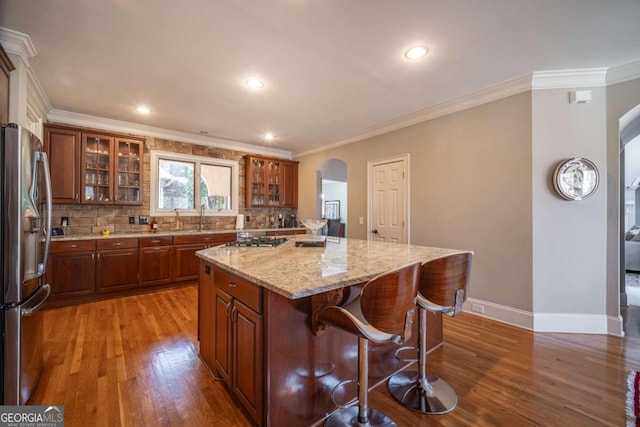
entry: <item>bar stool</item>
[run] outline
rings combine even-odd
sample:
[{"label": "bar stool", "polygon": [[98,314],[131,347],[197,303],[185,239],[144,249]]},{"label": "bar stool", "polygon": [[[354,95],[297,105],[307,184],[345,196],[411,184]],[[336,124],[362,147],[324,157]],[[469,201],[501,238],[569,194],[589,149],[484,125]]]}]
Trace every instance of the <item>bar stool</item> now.
[{"label": "bar stool", "polygon": [[[325,423],[325,427],[344,426],[397,426],[390,418],[380,412],[368,407],[368,342],[372,341],[377,343],[390,342],[401,344],[409,339],[415,313],[415,302],[418,290],[420,263],[415,263],[382,274],[372,279],[364,285],[359,296],[344,306],[328,306],[320,311],[318,319],[358,336],[358,406],[344,407],[330,417]],[[337,385],[332,392],[332,398],[337,388],[352,380],[346,380]]]},{"label": "bar stool", "polygon": [[[418,372],[413,371],[402,371],[392,376],[389,381],[388,386],[390,393],[404,406],[415,411],[428,414],[444,414],[453,410],[457,404],[457,395],[450,385],[437,377],[426,373],[427,343],[427,311],[440,312],[452,317],[459,313],[466,298],[473,252],[463,252],[442,257],[426,262],[422,267],[421,271],[419,293],[417,299],[420,317],[418,343]],[[401,351],[411,347],[403,347],[396,352],[396,358]]]}]

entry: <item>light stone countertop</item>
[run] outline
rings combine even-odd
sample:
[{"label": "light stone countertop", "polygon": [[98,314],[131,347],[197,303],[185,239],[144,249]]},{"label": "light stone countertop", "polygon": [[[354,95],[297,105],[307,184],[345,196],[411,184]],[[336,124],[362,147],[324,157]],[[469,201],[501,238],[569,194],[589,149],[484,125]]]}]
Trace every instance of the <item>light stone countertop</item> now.
[{"label": "light stone countertop", "polygon": [[183,231],[179,230],[165,230],[154,232],[149,231],[135,232],[129,232],[111,233],[107,236],[98,233],[94,234],[72,235],[52,236],[52,242],[58,241],[81,240],[107,239],[114,238],[136,238],[143,237],[166,236],[200,235],[233,233],[244,232],[251,232],[255,233],[264,232],[271,232],[299,230],[307,230],[303,227],[301,228],[272,228],[250,229],[237,230],[235,229],[227,229],[205,230],[202,231],[196,230]]},{"label": "light stone countertop", "polygon": [[448,254],[462,252],[459,250],[341,238],[331,238],[324,248],[295,246],[295,240],[309,240],[310,236],[287,236],[288,241],[277,247],[242,247],[220,246],[195,252],[197,256],[239,276],[290,299],[296,299],[365,282],[381,273],[415,262],[424,262]]}]

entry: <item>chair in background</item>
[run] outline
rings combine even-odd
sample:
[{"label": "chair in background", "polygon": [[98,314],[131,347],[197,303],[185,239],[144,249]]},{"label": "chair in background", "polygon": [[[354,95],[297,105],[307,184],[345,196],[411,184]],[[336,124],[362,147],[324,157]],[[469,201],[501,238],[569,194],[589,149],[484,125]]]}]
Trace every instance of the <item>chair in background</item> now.
[{"label": "chair in background", "polygon": [[344,234],[344,223],[341,223],[341,219],[337,218],[339,219],[328,219],[327,222],[327,234],[328,236],[339,237],[345,237]]},{"label": "chair in background", "polygon": [[377,276],[365,284],[359,296],[344,306],[329,306],[320,311],[319,320],[342,329],[358,337],[358,406],[346,407],[337,403],[334,398],[335,391],[344,384],[355,380],[342,381],[332,391],[332,399],[336,405],[342,408],[326,420],[325,427],[342,426],[397,426],[390,418],[380,412],[368,407],[368,345],[370,340],[377,343],[392,342],[400,344],[409,339],[416,309],[415,302],[418,290],[420,263],[415,263]]},{"label": "chair in background", "polygon": [[[418,372],[402,371],[392,376],[389,381],[388,386],[390,392],[396,399],[406,407],[418,412],[430,414],[444,414],[453,410],[457,404],[457,395],[450,385],[437,377],[426,372],[427,344],[427,310],[433,312],[441,312],[451,317],[459,313],[462,309],[462,304],[466,300],[473,252],[463,252],[442,257],[426,262],[421,269],[419,293],[417,299],[419,310],[418,365]],[[408,347],[397,350],[397,355]]]}]

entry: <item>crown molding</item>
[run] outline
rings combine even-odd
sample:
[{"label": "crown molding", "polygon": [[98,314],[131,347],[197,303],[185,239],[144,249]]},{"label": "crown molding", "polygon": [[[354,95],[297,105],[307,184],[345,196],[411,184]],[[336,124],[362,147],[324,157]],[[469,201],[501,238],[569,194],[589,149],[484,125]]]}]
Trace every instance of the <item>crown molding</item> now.
[{"label": "crown molding", "polygon": [[630,63],[615,67],[609,68],[607,75],[607,85],[611,85],[635,79],[640,78],[640,59],[639,59]]},{"label": "crown molding", "polygon": [[532,82],[531,89],[533,90],[574,88],[606,86],[606,80],[607,68],[595,68],[593,69],[582,69],[566,70],[546,71],[534,72],[532,76]]},{"label": "crown molding", "polygon": [[497,100],[503,98],[525,92],[531,89],[531,76],[527,75],[497,85],[448,102],[443,103],[363,130],[344,137],[318,148],[295,154],[296,157],[301,157],[362,140],[437,118]]},{"label": "crown molding", "polygon": [[[441,104],[374,126],[327,143],[318,148],[293,154],[296,158],[306,156],[352,143],[430,120],[521,93],[535,90],[592,87],[606,86],[607,82],[608,68],[564,70],[535,72]],[[618,67],[620,75],[628,76],[637,71],[640,75],[640,61],[636,61],[628,66]]]},{"label": "crown molding", "polygon": [[48,121],[52,122],[84,127],[99,129],[107,131],[114,131],[123,133],[165,139],[173,141],[189,143],[223,149],[276,157],[289,159],[293,158],[290,151],[260,146],[222,139],[166,129],[145,125],[111,119],[77,113],[56,109],[52,109],[47,116]]},{"label": "crown molding", "polygon": [[30,67],[28,59],[35,56],[37,53],[35,47],[30,38],[27,34],[22,33],[2,27],[0,27],[0,42],[5,50],[9,53],[17,55]]},{"label": "crown molding", "polygon": [[362,140],[420,123],[504,98],[531,90],[531,75],[526,75],[465,96],[395,119],[391,120],[344,137],[316,149],[295,153],[295,157],[301,157]]},{"label": "crown molding", "polygon": [[48,112],[52,110],[52,106],[47,97],[32,68],[28,66],[27,71],[27,77],[28,81],[27,88],[27,113],[29,118],[33,121],[47,117]]}]

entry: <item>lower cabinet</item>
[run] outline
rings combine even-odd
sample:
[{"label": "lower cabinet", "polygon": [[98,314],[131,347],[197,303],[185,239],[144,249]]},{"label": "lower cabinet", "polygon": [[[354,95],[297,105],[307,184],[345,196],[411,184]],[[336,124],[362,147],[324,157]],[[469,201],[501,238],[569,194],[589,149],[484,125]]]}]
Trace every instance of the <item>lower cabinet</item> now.
[{"label": "lower cabinet", "polygon": [[256,424],[262,425],[263,411],[263,330],[262,307],[262,289],[256,285],[201,260],[201,267],[203,274],[200,284],[200,297],[206,301],[200,301],[200,349],[201,357],[211,370],[218,373],[227,384],[239,402]]},{"label": "lower cabinet", "polygon": [[137,287],[139,278],[138,271],[139,267],[138,238],[127,238],[123,239],[97,240],[97,248],[96,279],[97,292],[108,292],[118,290],[129,289]]},{"label": "lower cabinet", "polygon": [[199,234],[189,235],[177,235],[173,237],[173,244],[175,253],[174,257],[175,263],[174,276],[174,280],[178,281],[189,280],[198,280],[199,266],[199,259],[195,254],[197,251],[236,240],[236,233],[222,233],[220,234],[198,235]]},{"label": "lower cabinet", "polygon": [[52,242],[50,248],[50,256],[47,265],[45,281],[51,285],[51,300],[61,299],[72,296],[91,294],[95,292],[95,240],[79,240],[77,241],[70,241]]},{"label": "lower cabinet", "polygon": [[140,238],[139,262],[140,280],[140,286],[146,286],[167,284],[172,281],[172,244],[173,236],[155,236],[151,237]]}]

